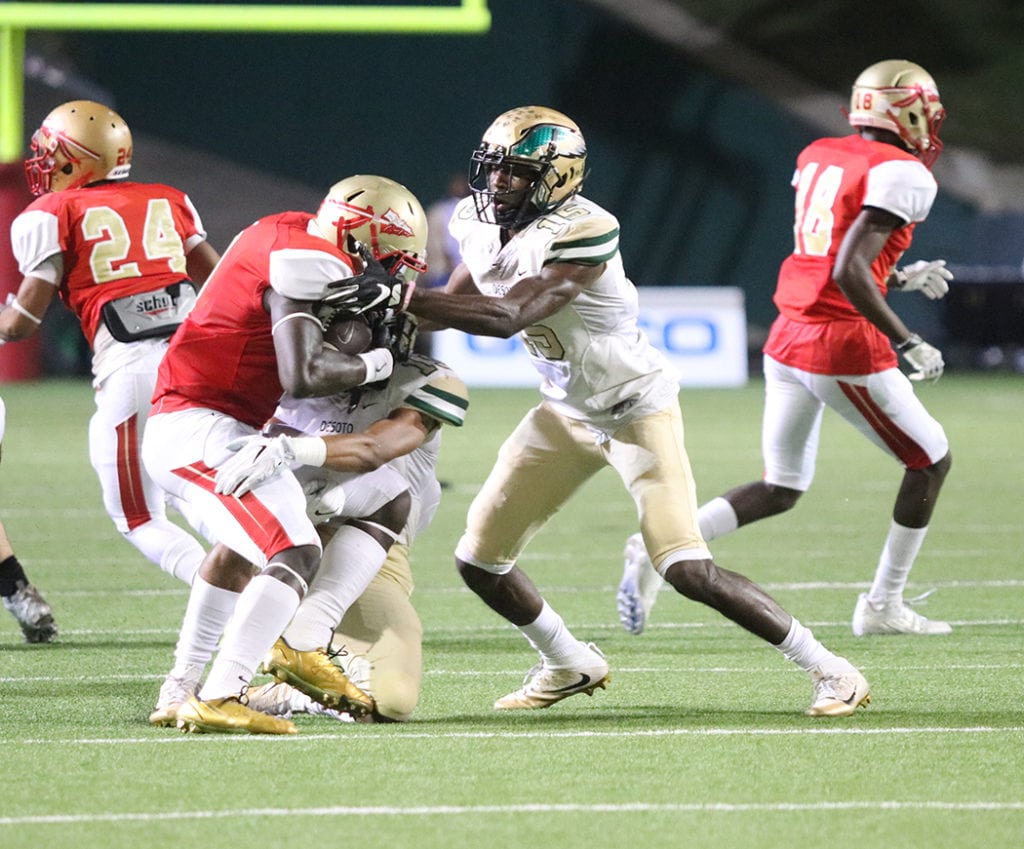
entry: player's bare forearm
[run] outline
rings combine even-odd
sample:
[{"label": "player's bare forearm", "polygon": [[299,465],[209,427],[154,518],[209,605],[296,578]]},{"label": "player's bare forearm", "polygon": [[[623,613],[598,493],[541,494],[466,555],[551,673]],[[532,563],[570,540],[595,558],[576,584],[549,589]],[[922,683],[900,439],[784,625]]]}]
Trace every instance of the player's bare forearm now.
[{"label": "player's bare forearm", "polygon": [[23,279],[16,295],[9,295],[6,302],[0,302],[0,343],[17,341],[31,337],[39,329],[48,306],[55,293],[54,287],[45,281],[28,275]]},{"label": "player's bare forearm", "polygon": [[266,299],[272,322],[274,343],[280,381],[284,389],[295,398],[325,396],[350,389],[362,383],[367,376],[367,367],[362,359],[324,347],[322,327],[319,320],[310,312],[312,305],[288,299],[269,289]]},{"label": "player's bare forearm", "polygon": [[327,446],[327,453],[324,466],[336,471],[363,473],[372,471],[392,460],[410,453],[422,445],[429,431],[419,414],[411,410],[400,410],[390,418],[373,424],[365,431],[353,434],[333,435],[322,437]]},{"label": "player's bare forearm", "polygon": [[896,227],[902,223],[898,218],[881,210],[865,207],[850,227],[838,250],[832,278],[854,308],[896,344],[905,340],[910,334],[904,323],[887,304],[873,276],[872,266]]},{"label": "player's bare forearm", "polygon": [[545,266],[540,273],[515,280],[500,297],[483,296],[475,286],[470,287],[465,281],[468,273],[456,276],[457,283],[442,292],[437,290],[415,290],[408,310],[421,318],[472,334],[507,338],[551,315],[573,299],[601,275],[604,267],[563,263]]},{"label": "player's bare forearm", "polygon": [[527,325],[521,323],[521,317],[518,313],[517,305],[503,298],[496,298],[477,294],[453,295],[435,290],[416,290],[413,294],[408,310],[426,322],[439,327],[453,328],[470,334],[506,338],[510,337]]}]

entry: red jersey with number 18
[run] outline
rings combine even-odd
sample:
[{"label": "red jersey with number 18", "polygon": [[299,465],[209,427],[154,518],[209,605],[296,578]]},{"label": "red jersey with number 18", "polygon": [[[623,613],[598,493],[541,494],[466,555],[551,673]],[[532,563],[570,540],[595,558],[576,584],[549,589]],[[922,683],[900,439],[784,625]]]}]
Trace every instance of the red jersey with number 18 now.
[{"label": "red jersey with number 18", "polygon": [[888,277],[899,258],[910,245],[915,225],[926,218],[938,190],[932,174],[915,156],[891,144],[852,136],[816,140],[800,153],[793,182],[796,193],[793,253],[781,265],[774,301],[780,312],[763,351],[778,361],[810,372],[829,374],[868,374],[897,366],[897,358],[888,339],[853,307],[832,278],[836,255],[846,233],[865,206],[880,208],[895,215],[907,223],[894,231],[872,266],[873,275],[884,297]]}]

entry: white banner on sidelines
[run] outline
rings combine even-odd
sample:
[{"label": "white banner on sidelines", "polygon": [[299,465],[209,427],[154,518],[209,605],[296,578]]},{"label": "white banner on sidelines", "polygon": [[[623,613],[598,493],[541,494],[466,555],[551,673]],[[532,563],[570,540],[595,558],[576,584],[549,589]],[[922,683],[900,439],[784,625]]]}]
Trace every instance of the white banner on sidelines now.
[{"label": "white banner on sidelines", "polygon": [[[655,346],[663,351],[681,374],[680,386],[696,387],[732,387],[744,385],[748,379],[747,334],[743,290],[735,287],[639,287],[640,324]],[[452,329],[433,333],[433,355],[453,368],[468,386],[493,387],[526,387],[539,385],[539,377],[529,360],[518,337],[507,339],[468,335]]]}]

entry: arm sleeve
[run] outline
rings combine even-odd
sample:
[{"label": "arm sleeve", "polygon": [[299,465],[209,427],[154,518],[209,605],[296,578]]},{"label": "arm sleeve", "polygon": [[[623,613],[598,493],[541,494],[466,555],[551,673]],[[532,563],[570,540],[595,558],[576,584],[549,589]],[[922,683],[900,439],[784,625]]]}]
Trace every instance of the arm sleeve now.
[{"label": "arm sleeve", "polygon": [[582,265],[596,266],[611,260],[618,253],[619,237],[619,228],[614,220],[597,218],[593,220],[586,220],[582,226],[572,228],[564,237],[560,237],[551,244],[544,265],[555,263],[574,263]]}]

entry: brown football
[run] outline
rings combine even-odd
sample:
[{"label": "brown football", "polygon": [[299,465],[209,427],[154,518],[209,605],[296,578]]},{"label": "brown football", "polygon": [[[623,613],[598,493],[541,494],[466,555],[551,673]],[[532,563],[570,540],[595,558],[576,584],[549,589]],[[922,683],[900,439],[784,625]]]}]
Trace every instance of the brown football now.
[{"label": "brown football", "polygon": [[324,333],[324,343],[340,352],[352,355],[360,353],[366,350],[371,341],[372,334],[369,326],[365,320],[359,317],[340,318],[331,323]]}]

